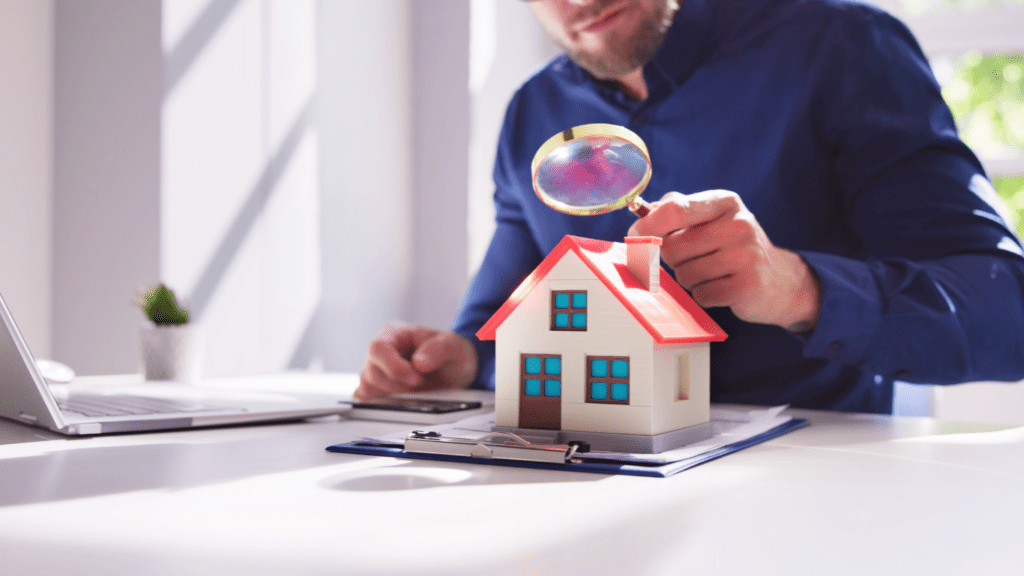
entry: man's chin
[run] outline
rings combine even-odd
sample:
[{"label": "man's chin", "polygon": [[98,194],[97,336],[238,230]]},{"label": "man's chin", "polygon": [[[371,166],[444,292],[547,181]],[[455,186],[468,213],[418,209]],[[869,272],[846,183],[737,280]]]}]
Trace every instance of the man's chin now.
[{"label": "man's chin", "polygon": [[604,80],[613,80],[618,79],[642,67],[653,58],[665,37],[665,30],[660,30],[654,22],[640,22],[637,30],[620,38],[610,38],[600,47],[587,47],[585,42],[568,51],[570,58],[578,65],[586,70],[596,78]]},{"label": "man's chin", "polygon": [[596,78],[602,80],[616,80],[632,72],[646,64],[646,60],[607,57],[581,51],[574,51],[569,53],[570,58],[578,65]]}]

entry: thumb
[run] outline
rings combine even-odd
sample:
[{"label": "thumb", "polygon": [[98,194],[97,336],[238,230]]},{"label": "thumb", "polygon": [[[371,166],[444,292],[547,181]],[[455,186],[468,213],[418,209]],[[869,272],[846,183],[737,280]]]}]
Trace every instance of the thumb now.
[{"label": "thumb", "polygon": [[414,367],[419,373],[424,374],[436,370],[456,357],[459,352],[458,343],[453,334],[445,333],[440,333],[422,342],[411,358]]}]

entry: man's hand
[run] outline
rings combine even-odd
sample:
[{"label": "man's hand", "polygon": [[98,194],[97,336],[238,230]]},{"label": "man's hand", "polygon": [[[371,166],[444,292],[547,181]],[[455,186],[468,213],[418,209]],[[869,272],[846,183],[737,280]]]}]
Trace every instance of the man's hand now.
[{"label": "man's hand", "polygon": [[820,285],[807,265],[796,253],[774,246],[755,218],[746,208],[737,194],[723,190],[712,190],[687,195],[671,192],[652,205],[650,213],[635,223],[628,233],[632,236],[657,236],[663,239],[661,258],[674,270],[679,284],[690,292],[697,303],[704,307],[728,306],[737,317],[748,322],[778,325],[794,332],[809,332],[816,325],[820,308]]},{"label": "man's hand", "polygon": [[470,342],[458,334],[425,327],[389,324],[370,345],[366,361],[360,376],[360,386],[355,392],[356,399],[363,400],[395,393],[468,387],[476,376],[478,362],[476,351]]}]

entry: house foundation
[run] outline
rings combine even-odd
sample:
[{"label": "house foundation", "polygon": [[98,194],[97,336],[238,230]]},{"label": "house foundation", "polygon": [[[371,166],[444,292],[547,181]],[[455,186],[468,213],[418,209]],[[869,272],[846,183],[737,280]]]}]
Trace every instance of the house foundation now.
[{"label": "house foundation", "polygon": [[491,431],[515,434],[532,443],[565,444],[574,441],[586,442],[594,451],[654,454],[681,447],[711,438],[713,434],[712,423],[708,422],[656,435],[647,435],[565,430],[554,430],[500,426],[494,426]]}]

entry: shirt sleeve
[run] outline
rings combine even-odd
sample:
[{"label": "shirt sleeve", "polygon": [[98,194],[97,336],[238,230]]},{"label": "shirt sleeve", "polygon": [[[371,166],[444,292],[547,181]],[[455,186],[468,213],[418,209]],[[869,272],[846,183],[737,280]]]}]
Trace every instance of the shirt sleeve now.
[{"label": "shirt sleeve", "polygon": [[833,153],[838,180],[844,183],[841,200],[855,234],[862,240],[864,257],[851,258],[810,251],[800,253],[821,282],[822,298],[819,324],[805,340],[804,354],[860,367],[883,377],[910,382],[940,384],[982,380],[1018,380],[1024,377],[1024,259],[1020,241],[1007,224],[998,200],[977,159],[957,136],[955,126],[926,60],[909,31],[895,19],[881,13],[848,38],[856,48],[836,57],[833,93],[822,106],[822,132]]},{"label": "shirt sleeve", "polygon": [[524,224],[499,219],[497,227],[483,262],[470,285],[455,321],[453,330],[471,342],[476,349],[478,358],[478,373],[472,388],[494,389],[495,341],[480,341],[475,334],[505,301],[518,285],[542,259]]}]

